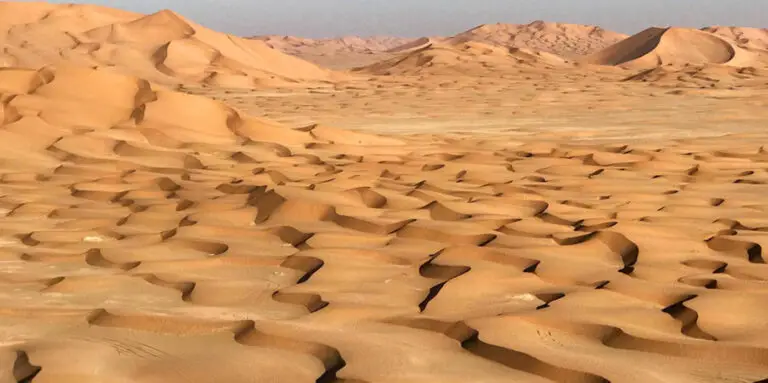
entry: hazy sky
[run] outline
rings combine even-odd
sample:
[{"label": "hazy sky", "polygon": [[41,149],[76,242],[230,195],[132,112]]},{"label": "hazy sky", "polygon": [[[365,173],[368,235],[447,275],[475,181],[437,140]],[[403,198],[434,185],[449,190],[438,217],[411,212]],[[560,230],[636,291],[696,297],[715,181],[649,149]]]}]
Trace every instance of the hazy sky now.
[{"label": "hazy sky", "polygon": [[[768,27],[768,0],[93,0],[84,2],[103,5],[145,13],[150,13],[167,7],[199,23],[220,31],[241,35],[270,34],[283,34],[310,37],[331,37],[351,34],[362,35],[393,35],[406,36],[451,35],[483,23],[526,23],[536,20],[589,24],[595,24],[624,33],[634,33],[648,26],[665,26],[669,25],[698,27],[712,25],[731,25]],[[51,1],[64,3],[72,1]]]}]

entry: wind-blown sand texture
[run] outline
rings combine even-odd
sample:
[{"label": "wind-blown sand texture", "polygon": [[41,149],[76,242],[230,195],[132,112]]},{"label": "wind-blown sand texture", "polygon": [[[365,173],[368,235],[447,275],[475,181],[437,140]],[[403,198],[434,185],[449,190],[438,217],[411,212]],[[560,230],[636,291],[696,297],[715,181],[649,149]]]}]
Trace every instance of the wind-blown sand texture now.
[{"label": "wind-blown sand texture", "polygon": [[768,231],[765,135],[654,141],[568,143],[543,136],[520,140],[501,135],[463,135],[379,136],[316,126],[296,130],[249,117],[214,101],[153,87],[146,81],[95,70],[66,68],[57,72],[14,69],[0,70],[3,98],[2,159],[0,310],[2,381],[65,382],[686,382],[753,382],[768,377],[768,345],[764,306],[768,276],[763,249]]},{"label": "wind-blown sand texture", "polygon": [[[398,56],[346,75],[328,71],[275,51],[260,42],[247,41],[206,30],[169,11],[147,16],[89,6],[0,3],[6,65],[0,76],[0,383],[410,383],[519,382],[542,383],[765,383],[768,379],[768,278],[765,249],[768,244],[768,84],[760,47],[744,31],[648,30],[593,55],[586,62],[536,50],[470,41],[417,40],[385,54]],[[299,86],[255,91],[252,86]],[[185,84],[182,94],[164,85]]]},{"label": "wind-blown sand texture", "polygon": [[167,85],[207,85],[234,88],[287,85],[298,82],[331,82],[335,75],[315,65],[277,51],[259,41],[249,40],[213,31],[196,24],[171,11],[166,10],[150,15],[137,14],[89,5],[57,5],[45,3],[28,3],[0,2],[0,40],[3,46],[0,62],[4,66],[18,66],[38,68],[50,65],[72,65],[96,67],[105,67]]}]

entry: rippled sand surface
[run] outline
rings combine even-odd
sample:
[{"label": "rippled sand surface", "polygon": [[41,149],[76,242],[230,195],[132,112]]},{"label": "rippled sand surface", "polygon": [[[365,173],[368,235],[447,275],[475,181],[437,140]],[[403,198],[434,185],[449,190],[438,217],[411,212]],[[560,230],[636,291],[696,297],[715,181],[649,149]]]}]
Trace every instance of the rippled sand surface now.
[{"label": "rippled sand surface", "polygon": [[100,71],[72,68],[60,71],[0,69],[3,115],[0,139],[0,382],[573,382],[755,382],[768,378],[768,269],[763,248],[768,238],[768,156],[765,130],[741,131],[715,137],[616,139],[573,140],[568,132],[554,130],[535,136],[493,130],[462,134],[417,130],[407,135],[360,133],[314,124],[298,130],[244,115],[225,104],[152,86],[146,81]]}]

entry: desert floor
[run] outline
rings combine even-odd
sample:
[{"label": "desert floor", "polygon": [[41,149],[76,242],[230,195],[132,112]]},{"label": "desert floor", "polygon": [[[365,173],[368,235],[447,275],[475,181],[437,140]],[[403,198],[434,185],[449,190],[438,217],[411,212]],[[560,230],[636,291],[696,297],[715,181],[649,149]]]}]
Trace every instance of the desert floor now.
[{"label": "desert floor", "polygon": [[[335,88],[251,94],[198,89],[248,111],[292,123],[297,115],[323,124],[296,130],[245,117],[213,101],[177,93],[112,74],[69,69],[32,86],[22,80],[6,86],[7,99],[2,187],[3,237],[0,312],[5,349],[0,377],[10,382],[34,375],[34,382],[650,382],[756,382],[768,376],[768,338],[765,331],[768,274],[763,249],[768,239],[768,153],[764,149],[765,100],[754,96],[760,89],[669,89],[631,83],[565,85],[466,79],[443,87],[400,79],[395,85],[369,80]],[[5,70],[6,78],[30,78],[35,72]],[[70,92],[73,83],[89,88],[88,96]]]},{"label": "desert floor", "polygon": [[[765,69],[730,65],[662,65],[645,71],[575,65],[550,68],[551,57],[462,43],[456,48],[427,47],[402,60],[417,66],[381,65],[397,75],[330,72],[252,41],[214,33],[167,10],[148,16],[85,7],[34,3],[32,11],[19,11],[28,5],[1,2],[6,30],[5,67],[0,73],[0,383],[609,383],[768,383],[768,83]],[[709,47],[713,38],[701,31],[650,31],[681,49],[660,48],[645,58],[702,56],[688,36],[700,36]]]},{"label": "desert floor", "polygon": [[352,79],[335,86],[307,89],[303,88],[259,91],[194,88],[187,91],[221,100],[253,115],[262,116],[294,126],[318,123],[344,128],[388,134],[456,133],[534,136],[549,135],[566,139],[659,139],[722,135],[730,133],[762,133],[768,120],[768,83],[763,77],[744,83],[702,79],[687,79],[668,83],[621,81],[628,73],[620,71],[598,75],[577,73],[571,76],[544,75],[510,78],[432,76],[428,78],[397,76]]}]

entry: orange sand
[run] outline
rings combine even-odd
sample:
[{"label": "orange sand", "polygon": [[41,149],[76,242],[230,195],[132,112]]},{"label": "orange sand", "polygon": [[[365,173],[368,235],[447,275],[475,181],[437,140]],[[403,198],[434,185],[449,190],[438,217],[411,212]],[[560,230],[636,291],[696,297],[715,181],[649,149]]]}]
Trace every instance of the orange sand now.
[{"label": "orange sand", "polygon": [[[668,383],[765,382],[768,377],[768,270],[764,248],[768,243],[768,134],[765,129],[768,93],[758,48],[698,30],[650,30],[589,57],[588,63],[532,49],[479,42],[434,42],[393,53],[403,61],[390,60],[350,73],[331,72],[263,46],[205,30],[168,11],[145,17],[96,7],[0,3],[0,21],[13,65],[42,64],[0,69],[0,381],[41,383],[470,382],[561,382]],[[262,115],[319,121],[295,127],[248,115],[243,109]],[[295,84],[299,88],[253,92],[248,88],[273,84]],[[227,81],[212,81],[236,66],[241,72]],[[163,84],[186,84],[187,94],[170,90]],[[82,35],[99,43],[82,45]],[[254,48],[264,56],[247,58]]]},{"label": "orange sand", "polygon": [[19,66],[37,68],[49,65],[75,64],[81,66],[104,67],[167,85],[207,85],[234,88],[251,88],[268,85],[283,85],[301,81],[330,82],[334,75],[328,71],[270,48],[262,42],[244,39],[215,32],[191,22],[168,9],[148,16],[87,5],[56,5],[45,3],[24,3],[0,2],[0,14],[7,15],[0,19],[0,38],[5,47],[0,59],[4,66]]}]

